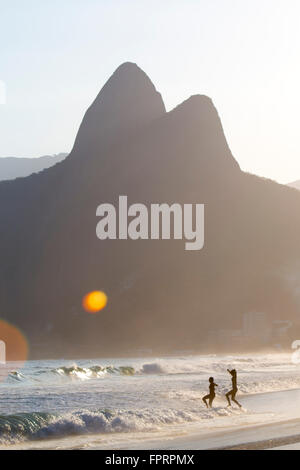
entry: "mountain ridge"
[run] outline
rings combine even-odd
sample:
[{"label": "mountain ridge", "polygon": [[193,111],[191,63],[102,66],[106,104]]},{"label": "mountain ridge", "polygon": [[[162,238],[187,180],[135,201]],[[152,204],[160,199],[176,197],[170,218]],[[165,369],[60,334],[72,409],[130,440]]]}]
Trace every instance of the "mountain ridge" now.
[{"label": "mountain ridge", "polygon": [[0,157],[0,181],[9,180],[14,179],[20,177],[25,177],[30,175],[44,170],[65,159],[68,154],[66,153],[60,153],[53,155],[47,155],[39,157],[32,158],[28,157]]},{"label": "mountain ridge", "polygon": [[[125,124],[123,135],[119,136],[120,120],[110,121],[109,138],[101,132],[89,140],[89,130],[84,129],[67,159],[43,172],[25,178],[0,183],[0,215],[2,222],[0,234],[0,309],[4,317],[22,329],[33,344],[38,340],[44,342],[44,348],[31,352],[35,356],[54,354],[75,355],[88,347],[88,354],[115,354],[138,348],[169,351],[189,348],[201,350],[214,346],[206,344],[210,330],[240,327],[243,313],[252,310],[264,311],[269,321],[288,318],[297,323],[299,308],[298,301],[286,273],[297,272],[297,250],[300,233],[300,218],[298,212],[300,194],[289,188],[241,171],[228,146],[219,116],[210,99],[201,95],[189,99],[168,113],[156,104],[144,114],[144,103],[138,110],[146,120],[137,124],[135,110],[131,121],[129,107],[121,118],[130,121],[129,129]],[[102,203],[117,204],[119,195],[128,195],[128,203],[205,203],[205,244],[203,250],[193,253],[184,251],[182,240],[98,240],[96,236],[96,207]],[[93,289],[103,289],[108,295],[108,305],[98,316],[84,314],[81,306],[82,296]],[[96,121],[92,126],[92,133],[102,125],[104,115],[101,110],[95,114]]]}]

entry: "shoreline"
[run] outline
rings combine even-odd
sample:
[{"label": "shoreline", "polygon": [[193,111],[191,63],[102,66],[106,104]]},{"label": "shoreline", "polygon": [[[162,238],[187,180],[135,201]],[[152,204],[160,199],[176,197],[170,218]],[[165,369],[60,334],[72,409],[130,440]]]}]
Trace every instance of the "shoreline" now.
[{"label": "shoreline", "polygon": [[253,442],[242,444],[220,448],[212,449],[210,450],[274,450],[280,447],[288,446],[294,444],[299,444],[299,450],[300,448],[300,433],[298,435],[272,439],[261,441]]},{"label": "shoreline", "polygon": [[238,427],[233,430],[228,428],[215,432],[194,434],[178,437],[170,437],[163,442],[157,440],[153,440],[143,445],[128,446],[120,448],[120,450],[208,450],[213,451],[224,450],[269,450],[295,444],[300,448],[300,419],[280,421],[266,424],[250,425],[244,428]]}]

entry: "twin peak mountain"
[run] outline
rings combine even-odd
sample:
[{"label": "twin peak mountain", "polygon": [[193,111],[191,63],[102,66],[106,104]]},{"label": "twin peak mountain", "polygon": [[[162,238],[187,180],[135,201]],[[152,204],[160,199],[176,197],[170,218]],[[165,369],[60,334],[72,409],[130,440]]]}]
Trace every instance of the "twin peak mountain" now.
[{"label": "twin peak mountain", "polygon": [[[299,208],[300,192],[241,171],[228,146],[218,114],[210,98],[202,95],[192,96],[170,112],[166,112],[163,100],[146,74],[136,64],[124,63],[115,71],[86,112],[77,134],[72,151],[65,160],[38,174],[0,183],[0,214],[1,220],[0,243],[0,310],[3,317],[23,330],[32,344],[43,343],[36,355],[63,355],[119,354],[141,348],[167,352],[176,349],[208,350],[207,333],[218,328],[240,329],[243,313],[249,310],[264,311],[269,321],[287,318],[298,322],[298,298],[288,285],[286,273],[297,269],[300,228]],[[95,233],[97,205],[107,202],[116,205],[120,195],[127,195],[129,203],[205,204],[205,246],[200,252],[185,252],[177,240],[98,240]],[[98,317],[83,314],[80,302],[85,293],[95,289],[104,289],[110,302]]]}]

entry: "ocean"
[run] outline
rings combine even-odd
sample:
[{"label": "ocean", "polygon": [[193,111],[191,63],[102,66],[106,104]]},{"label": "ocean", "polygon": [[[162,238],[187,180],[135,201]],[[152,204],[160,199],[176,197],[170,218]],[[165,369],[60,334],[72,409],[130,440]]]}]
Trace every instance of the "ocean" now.
[{"label": "ocean", "polygon": [[[266,422],[276,418],[277,409],[256,409],[255,405],[228,408],[224,395],[231,387],[231,379],[226,368],[236,368],[238,375],[238,399],[242,404],[246,396],[300,388],[300,366],[293,363],[289,354],[256,354],[252,355],[208,355],[149,358],[126,358],[78,360],[55,360],[29,361],[22,365],[11,362],[0,366],[0,448],[80,448],[134,448],[135,443],[143,441],[146,449],[148,440],[155,438],[167,439],[176,435],[187,434],[196,428],[205,432],[224,427]],[[208,379],[212,375],[218,386],[213,409],[206,409],[201,398],[208,393]]]}]

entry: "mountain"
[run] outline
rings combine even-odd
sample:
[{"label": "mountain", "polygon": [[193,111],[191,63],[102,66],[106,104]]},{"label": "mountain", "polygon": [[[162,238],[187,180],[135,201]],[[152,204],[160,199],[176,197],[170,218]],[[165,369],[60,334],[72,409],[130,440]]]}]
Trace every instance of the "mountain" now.
[{"label": "mountain", "polygon": [[294,188],[299,189],[300,191],[300,180],[298,180],[293,182],[292,182],[287,185],[291,187]]},{"label": "mountain", "polygon": [[[298,243],[300,234],[300,193],[282,185],[241,171],[228,146],[219,116],[211,99],[202,95],[192,96],[170,112],[166,112],[162,99],[145,73],[136,64],[126,63],[118,68],[102,89],[85,115],[68,158],[43,172],[25,178],[0,183],[0,309],[2,316],[22,330],[30,341],[32,357],[119,354],[133,350],[150,348],[156,351],[215,348],[208,340],[210,330],[241,329],[243,313],[251,311],[265,312],[268,321],[289,319],[294,322],[294,333],[299,325],[299,292],[297,284],[299,269]],[[128,195],[128,203],[156,203],[205,204],[205,245],[201,251],[185,251],[183,240],[99,240],[96,236],[96,209],[100,203],[110,203],[117,207],[119,195]],[[96,289],[104,289],[109,299],[107,307],[98,315],[89,315],[83,311],[81,304],[84,293]]]},{"label": "mountain", "polygon": [[27,158],[5,157],[0,158],[0,180],[9,180],[14,179],[20,177],[24,177],[28,176],[33,173],[37,173],[45,169],[50,167],[63,160],[67,155],[66,153],[61,153],[51,156],[44,156],[36,158]]},{"label": "mountain", "polygon": [[92,104],[88,109],[81,124],[75,142],[72,154],[82,156],[82,154],[98,152],[105,147],[111,144],[112,139],[116,145],[116,140],[120,141],[126,139],[133,133],[137,134],[139,130],[152,121],[162,116],[165,112],[165,107],[160,94],[156,91],[154,86],[148,78],[146,74],[134,64],[125,63],[118,68],[102,89]]}]

